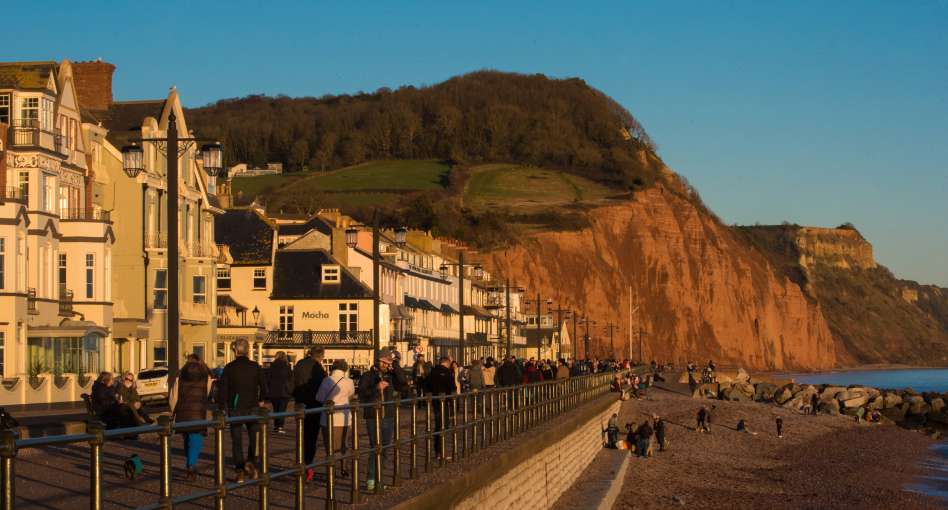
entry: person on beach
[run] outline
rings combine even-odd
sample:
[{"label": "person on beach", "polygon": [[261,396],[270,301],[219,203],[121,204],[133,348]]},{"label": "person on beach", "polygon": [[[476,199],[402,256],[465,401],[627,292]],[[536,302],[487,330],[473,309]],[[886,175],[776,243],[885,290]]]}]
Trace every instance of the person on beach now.
[{"label": "person on beach", "polygon": [[618,416],[615,412],[610,418],[608,422],[606,431],[607,435],[607,440],[606,447],[614,449],[617,447],[616,444],[618,440],[619,427],[618,426]]},{"label": "person on beach", "polygon": [[783,420],[781,417],[777,416],[775,419],[776,429],[778,438],[782,438],[783,437],[782,433],[783,429]]},{"label": "person on beach", "polygon": [[632,422],[630,423],[626,423],[626,442],[630,455],[634,455],[637,449],[637,422]]},{"label": "person on beach", "polygon": [[747,426],[746,420],[744,418],[740,418],[737,425],[737,431],[739,432],[748,433],[752,435],[757,435],[757,433],[756,432],[752,432]]},{"label": "person on beach", "polygon": [[699,432],[705,432],[710,433],[711,417],[710,410],[706,406],[702,406],[699,410],[697,414],[697,425],[696,430]]},{"label": "person on beach", "polygon": [[650,424],[649,420],[645,420],[643,424],[639,428],[636,434],[638,443],[637,446],[637,453],[640,457],[644,457],[646,458],[651,457],[652,453],[651,448],[651,441],[653,433],[654,432]]},{"label": "person on beach", "polygon": [[653,427],[655,434],[656,440],[659,447],[659,451],[665,451],[666,447],[666,443],[665,434],[666,433],[665,424],[664,420],[658,415],[653,415],[654,422]]},{"label": "person on beach", "polygon": [[818,414],[819,400],[819,395],[815,392],[811,397],[811,412],[814,416]]},{"label": "person on beach", "polygon": [[697,389],[697,380],[695,379],[694,372],[689,369],[688,374],[688,384],[691,395],[694,397]]}]

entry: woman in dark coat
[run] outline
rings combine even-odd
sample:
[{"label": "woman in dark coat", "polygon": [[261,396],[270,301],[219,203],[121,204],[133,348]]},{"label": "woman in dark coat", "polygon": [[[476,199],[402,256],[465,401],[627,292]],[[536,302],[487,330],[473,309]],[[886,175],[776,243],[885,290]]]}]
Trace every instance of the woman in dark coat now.
[{"label": "woman in dark coat", "polygon": [[[175,421],[179,423],[207,419],[207,415],[209,400],[210,371],[207,367],[195,354],[188,356],[188,362],[182,367],[173,393],[174,409],[173,415]],[[198,474],[196,468],[206,432],[206,428],[189,429],[183,430],[177,429],[183,434],[188,478],[194,480]]]},{"label": "woman in dark coat", "polygon": [[[268,398],[272,404],[274,413],[281,413],[286,411],[291,394],[292,386],[291,381],[293,380],[292,371],[287,359],[285,352],[280,351],[276,353],[276,358],[271,364],[268,371],[268,380],[267,380],[269,392]],[[276,418],[274,421],[274,432],[279,433],[285,433],[284,424],[285,418]]]}]

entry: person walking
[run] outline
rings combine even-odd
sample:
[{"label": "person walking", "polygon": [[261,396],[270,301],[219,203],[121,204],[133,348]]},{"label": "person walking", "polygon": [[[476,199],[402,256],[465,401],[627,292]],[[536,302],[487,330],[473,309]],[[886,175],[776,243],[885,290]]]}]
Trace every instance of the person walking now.
[{"label": "person walking", "polygon": [[618,435],[619,431],[618,418],[618,414],[614,412],[608,421],[606,430],[607,438],[606,447],[614,449],[617,448]]},{"label": "person walking", "polygon": [[816,416],[818,414],[819,402],[819,395],[815,392],[811,397],[811,411],[812,415]]},{"label": "person walking", "polygon": [[[332,413],[333,423],[330,431],[326,413],[322,413],[321,420],[324,445],[327,455],[331,453],[345,455],[347,451],[348,430],[351,425],[350,401],[355,394],[355,387],[352,379],[348,377],[348,363],[344,360],[340,359],[333,362],[331,374],[324,378],[316,394],[315,399],[326,404],[332,402],[337,410]],[[340,475],[344,478],[348,476],[347,462],[340,461]],[[330,453],[329,440],[332,436],[332,451]]]},{"label": "person walking", "polygon": [[424,397],[424,392],[427,384],[426,380],[431,368],[427,363],[423,354],[418,354],[412,368],[412,377],[416,394],[418,398]]},{"label": "person walking", "polygon": [[441,443],[447,444],[444,431],[447,420],[451,412],[451,401],[446,397],[457,393],[457,387],[451,369],[451,361],[449,357],[443,355],[439,360],[439,364],[432,368],[428,381],[429,385],[428,390],[434,397],[441,397],[444,401],[444,413],[442,413],[441,398],[432,401],[432,410],[434,421],[434,452],[436,456],[448,459]]},{"label": "person walking", "polygon": [[[178,377],[170,393],[169,402],[172,412],[172,416],[175,423],[203,420],[207,419],[211,381],[210,371],[196,354],[190,354]],[[176,431],[181,432],[183,439],[186,461],[186,478],[191,481],[197,480],[197,466],[206,433],[206,427],[201,427],[182,429],[176,427]]]},{"label": "person walking", "polygon": [[665,423],[663,419],[658,415],[654,415],[654,424],[653,426],[657,443],[659,447],[659,451],[665,451],[666,447],[666,438],[665,436],[666,432]]},{"label": "person walking", "polygon": [[566,379],[570,377],[570,370],[565,359],[560,358],[557,364],[558,364],[556,372],[555,379],[558,380]]},{"label": "person walking", "polygon": [[485,388],[482,363],[479,359],[473,361],[470,369],[468,375],[470,390],[475,390],[479,391]]},{"label": "person walking", "polygon": [[497,382],[500,387],[509,387],[521,384],[521,374],[514,356],[509,356],[502,365],[499,370],[499,379]]},{"label": "person walking", "polygon": [[647,458],[647,457],[651,457],[651,439],[653,434],[653,430],[647,418],[639,428],[636,435],[638,443],[637,448],[637,452],[639,456]]},{"label": "person walking", "polygon": [[[317,347],[311,347],[308,351],[306,357],[297,362],[292,374],[293,382],[293,396],[295,403],[295,408],[315,409],[321,407],[322,403],[315,398],[318,390],[327,375],[322,363],[324,356],[324,349]],[[321,420],[320,412],[308,413],[304,416],[304,463],[308,465],[313,463],[316,452]],[[306,475],[306,480],[311,482],[314,473],[312,468],[307,468]]]},{"label": "person walking", "polygon": [[[253,415],[256,408],[263,406],[265,397],[268,393],[265,380],[260,365],[249,359],[249,342],[242,337],[233,342],[232,347],[236,358],[225,366],[220,382],[220,400],[228,415],[233,417]],[[259,432],[259,424],[255,421],[240,423],[230,423],[233,462],[238,483],[244,482],[244,477],[257,478],[257,472],[255,465],[257,450],[257,436]],[[247,432],[248,443],[246,457],[244,456],[243,443],[244,428]]]},{"label": "person walking", "polygon": [[783,420],[781,417],[777,416],[775,419],[776,429],[778,439],[783,437],[782,430],[783,432]]},{"label": "person walking", "polygon": [[488,357],[484,365],[483,371],[484,387],[487,388],[491,388],[495,387],[495,377],[497,368],[495,362],[495,361],[492,357]]},{"label": "person walking", "polygon": [[[411,390],[404,375],[391,351],[385,351],[379,355],[376,362],[368,372],[362,374],[357,391],[360,403],[367,404],[392,401],[396,399],[395,392],[406,393]],[[389,457],[394,428],[394,413],[398,411],[395,404],[382,405],[377,428],[376,424],[376,415],[379,410],[375,405],[366,408],[364,414],[369,442],[369,447],[374,448],[381,443],[382,449],[381,454],[383,466]],[[377,473],[374,460],[370,458],[367,471],[367,490],[372,491],[382,487],[381,473]]]},{"label": "person walking", "polygon": [[[278,351],[274,360],[271,364],[267,373],[267,386],[269,390],[269,399],[273,407],[273,413],[282,413],[286,411],[288,403],[290,399],[292,389],[292,369],[287,359],[287,354],[283,351]],[[274,433],[285,434],[284,423],[285,425],[285,418],[274,418]]]},{"label": "person walking", "polygon": [[709,431],[709,427],[707,422],[708,418],[708,410],[705,406],[701,406],[697,412],[696,421],[696,432],[704,432]]}]

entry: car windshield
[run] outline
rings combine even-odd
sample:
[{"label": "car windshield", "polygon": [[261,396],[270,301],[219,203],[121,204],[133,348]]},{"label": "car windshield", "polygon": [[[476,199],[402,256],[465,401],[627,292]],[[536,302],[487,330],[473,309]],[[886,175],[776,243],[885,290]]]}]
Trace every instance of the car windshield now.
[{"label": "car windshield", "polygon": [[144,380],[161,378],[167,376],[167,370],[161,369],[154,370],[148,370],[140,372],[138,376],[138,380]]}]

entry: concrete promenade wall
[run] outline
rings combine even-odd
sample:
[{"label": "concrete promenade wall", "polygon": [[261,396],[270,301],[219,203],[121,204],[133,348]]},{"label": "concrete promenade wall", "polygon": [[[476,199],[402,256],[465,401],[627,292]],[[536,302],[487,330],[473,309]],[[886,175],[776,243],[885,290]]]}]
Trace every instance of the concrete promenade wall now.
[{"label": "concrete promenade wall", "polygon": [[615,394],[610,393],[577,409],[572,414],[555,419],[552,425],[541,431],[530,431],[497,454],[491,454],[479,467],[448,483],[441,484],[395,507],[399,509],[489,509],[496,510],[517,508],[550,509],[557,500],[580,476],[602,447],[602,430],[612,413],[618,412],[620,402]]}]

